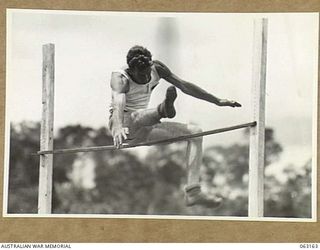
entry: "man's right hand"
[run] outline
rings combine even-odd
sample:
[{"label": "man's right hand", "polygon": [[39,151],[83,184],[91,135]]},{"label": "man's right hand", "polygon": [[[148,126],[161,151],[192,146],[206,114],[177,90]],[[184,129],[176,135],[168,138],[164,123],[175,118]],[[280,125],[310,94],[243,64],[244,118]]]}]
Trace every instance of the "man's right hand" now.
[{"label": "man's right hand", "polygon": [[125,140],[127,139],[127,135],[129,131],[128,132],[128,128],[124,128],[120,127],[118,128],[114,128],[113,135],[114,146],[118,147],[116,148],[120,148],[120,147],[124,141]]},{"label": "man's right hand", "polygon": [[240,107],[243,106],[239,103],[235,101],[231,100],[224,99],[220,99],[219,104],[219,106],[223,106],[236,107]]}]

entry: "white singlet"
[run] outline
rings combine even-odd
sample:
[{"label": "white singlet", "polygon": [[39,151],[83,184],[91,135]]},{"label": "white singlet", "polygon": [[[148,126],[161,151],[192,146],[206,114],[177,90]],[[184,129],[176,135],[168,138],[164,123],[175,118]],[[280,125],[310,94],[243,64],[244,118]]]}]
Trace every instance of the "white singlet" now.
[{"label": "white singlet", "polygon": [[[151,68],[151,77],[149,82],[145,84],[139,84],[132,80],[131,78],[125,70],[117,70],[112,72],[123,74],[122,75],[128,80],[129,84],[129,91],[125,93],[126,97],[126,100],[125,111],[135,111],[141,109],[146,109],[148,106],[150,99],[150,98],[152,91],[156,86],[159,82],[160,78],[156,69],[154,65]],[[113,108],[113,104],[111,104],[111,111]]]}]

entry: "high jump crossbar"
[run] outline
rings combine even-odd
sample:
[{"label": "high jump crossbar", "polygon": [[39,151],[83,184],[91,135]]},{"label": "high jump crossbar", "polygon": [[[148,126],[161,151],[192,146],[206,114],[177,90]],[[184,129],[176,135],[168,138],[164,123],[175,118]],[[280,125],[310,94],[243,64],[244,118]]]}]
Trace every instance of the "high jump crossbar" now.
[{"label": "high jump crossbar", "polygon": [[[266,18],[256,19],[254,23],[254,40],[252,78],[252,122],[207,131],[168,139],[130,144],[124,144],[120,149],[171,143],[186,140],[197,137],[220,133],[243,128],[250,128],[249,164],[249,180],[248,203],[248,216],[252,218],[263,217],[264,187],[264,165],[265,127],[265,105],[266,71],[267,47],[267,30],[268,22]],[[40,141],[40,150],[35,154],[40,156],[39,184],[38,207],[38,214],[50,214],[52,211],[52,192],[53,154],[61,154],[85,152],[91,152],[117,149],[114,145],[81,148],[65,149],[53,149],[53,133],[54,111],[54,55],[55,51],[54,44],[44,44],[43,49],[42,86],[42,113]]]},{"label": "high jump crossbar", "polygon": [[124,144],[119,148],[113,145],[102,146],[90,147],[79,148],[65,149],[58,149],[42,151],[39,151],[35,154],[39,155],[52,154],[63,154],[74,153],[89,152],[93,152],[111,150],[122,149],[126,149],[144,146],[149,146],[161,144],[165,144],[188,140],[194,138],[226,132],[234,130],[256,126],[257,122],[249,122],[251,123],[246,123],[217,129],[196,133],[166,139],[143,142],[132,144]]}]

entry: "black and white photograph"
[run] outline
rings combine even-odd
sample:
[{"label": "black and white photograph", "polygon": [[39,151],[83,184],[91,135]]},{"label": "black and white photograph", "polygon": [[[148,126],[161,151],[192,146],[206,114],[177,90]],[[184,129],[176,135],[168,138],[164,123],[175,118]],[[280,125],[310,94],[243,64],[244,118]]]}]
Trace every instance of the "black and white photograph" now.
[{"label": "black and white photograph", "polygon": [[316,167],[319,13],[190,13],[78,11],[7,9],[5,145],[3,217],[51,217],[118,218],[284,221],[316,222]]}]

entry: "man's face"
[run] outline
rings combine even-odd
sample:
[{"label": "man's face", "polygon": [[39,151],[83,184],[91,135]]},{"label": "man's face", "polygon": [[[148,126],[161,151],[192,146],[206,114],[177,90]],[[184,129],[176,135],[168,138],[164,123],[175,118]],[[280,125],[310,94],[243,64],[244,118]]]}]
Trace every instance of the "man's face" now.
[{"label": "man's face", "polygon": [[148,76],[151,74],[151,66],[147,66],[142,64],[140,65],[138,65],[134,68],[135,74],[139,75]]}]

